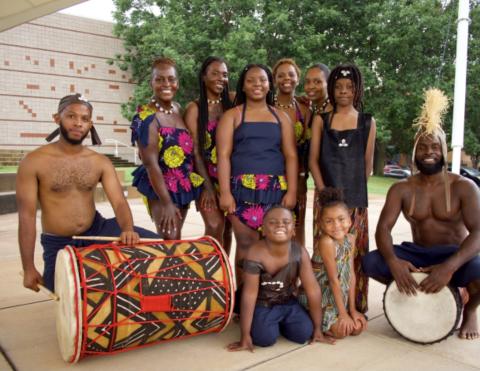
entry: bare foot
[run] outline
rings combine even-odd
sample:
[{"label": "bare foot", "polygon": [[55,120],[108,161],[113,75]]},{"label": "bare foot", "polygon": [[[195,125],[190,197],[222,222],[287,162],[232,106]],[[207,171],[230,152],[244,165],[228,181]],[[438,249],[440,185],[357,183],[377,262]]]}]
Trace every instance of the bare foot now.
[{"label": "bare foot", "polygon": [[458,336],[462,339],[466,339],[471,340],[478,338],[479,336],[477,317],[476,310],[470,310],[464,309],[463,318],[459,334]]}]

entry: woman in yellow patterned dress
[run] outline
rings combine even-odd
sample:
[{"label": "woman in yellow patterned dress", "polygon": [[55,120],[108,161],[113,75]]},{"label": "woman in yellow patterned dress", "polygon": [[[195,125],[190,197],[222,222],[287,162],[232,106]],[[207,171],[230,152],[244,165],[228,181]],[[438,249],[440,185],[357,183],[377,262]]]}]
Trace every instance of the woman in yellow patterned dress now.
[{"label": "woman in yellow patterned dress", "polygon": [[154,95],[151,104],[141,107],[138,114],[132,124],[132,139],[138,143],[141,158],[143,164],[134,171],[133,185],[144,195],[147,201],[150,214],[156,226],[159,235],[165,239],[180,239],[182,227],[191,201],[198,199],[202,189],[203,178],[194,172],[193,151],[193,140],[184,123],[178,104],[172,101],[178,88],[178,78],[174,60],[166,58],[159,58],[152,64],[152,77],[151,84]]}]

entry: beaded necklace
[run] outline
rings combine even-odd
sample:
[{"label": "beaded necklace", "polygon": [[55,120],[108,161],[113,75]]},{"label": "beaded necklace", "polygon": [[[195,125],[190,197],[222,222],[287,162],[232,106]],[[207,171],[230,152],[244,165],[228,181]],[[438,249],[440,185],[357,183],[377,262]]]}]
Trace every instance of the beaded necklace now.
[{"label": "beaded necklace", "polygon": [[169,106],[171,107],[167,109],[162,107],[157,101],[155,97],[154,96],[151,100],[152,103],[154,104],[158,111],[162,112],[163,113],[168,115],[173,114],[174,110],[174,109],[173,105]]}]

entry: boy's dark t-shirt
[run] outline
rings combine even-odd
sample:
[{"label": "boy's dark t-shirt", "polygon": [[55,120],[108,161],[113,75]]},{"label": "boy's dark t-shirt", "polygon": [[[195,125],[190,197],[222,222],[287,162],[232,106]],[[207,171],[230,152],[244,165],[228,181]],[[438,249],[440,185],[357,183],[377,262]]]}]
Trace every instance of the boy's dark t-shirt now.
[{"label": "boy's dark t-shirt", "polygon": [[253,274],[260,274],[260,285],[256,303],[258,305],[269,307],[280,304],[284,304],[295,298],[295,294],[297,289],[297,280],[299,273],[301,258],[301,247],[293,241],[289,249],[289,262],[273,275],[266,272],[264,266],[259,262],[248,260],[244,260],[243,264],[243,268],[245,272]]}]

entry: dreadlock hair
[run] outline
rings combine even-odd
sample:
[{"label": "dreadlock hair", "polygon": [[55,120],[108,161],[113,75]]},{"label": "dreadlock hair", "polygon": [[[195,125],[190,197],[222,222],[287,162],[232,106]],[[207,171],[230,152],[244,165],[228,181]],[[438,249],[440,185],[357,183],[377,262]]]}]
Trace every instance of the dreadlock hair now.
[{"label": "dreadlock hair", "polygon": [[348,207],[345,202],[344,197],[343,190],[341,189],[330,187],[326,187],[320,191],[319,196],[319,202],[321,207],[322,213],[325,209],[336,206],[340,206],[345,208],[348,212]]},{"label": "dreadlock hair", "polygon": [[265,71],[267,75],[269,84],[269,90],[266,97],[266,104],[273,106],[274,104],[274,96],[273,79],[272,74],[270,70],[266,65],[260,64],[248,64],[242,71],[239,77],[236,88],[236,96],[234,102],[234,107],[245,103],[246,99],[246,95],[243,89],[246,75],[249,70],[253,68],[259,68]]},{"label": "dreadlock hair", "polygon": [[334,93],[336,80],[343,78],[350,79],[354,86],[354,95],[353,106],[359,111],[363,111],[363,101],[362,103],[364,89],[363,78],[360,71],[356,65],[350,64],[344,65],[339,65],[334,68],[331,72],[328,79],[327,88],[328,95],[331,103],[333,107],[333,111],[336,112],[336,105]]},{"label": "dreadlock hair", "polygon": [[312,69],[316,68],[320,70],[324,73],[325,79],[329,80],[328,79],[330,74],[330,71],[328,67],[324,64],[320,63],[315,63],[317,64],[314,64],[309,67],[308,66],[307,72]]},{"label": "dreadlock hair", "polygon": [[154,69],[160,66],[161,65],[165,65],[173,67],[175,71],[175,74],[178,75],[177,66],[176,68],[176,63],[173,59],[166,57],[165,57],[161,56],[163,57],[158,57],[154,59],[151,65],[151,73],[153,74]]},{"label": "dreadlock hair", "polygon": [[[205,83],[203,79],[209,66],[214,62],[226,63],[221,57],[209,56],[204,61],[201,66],[198,74],[199,94],[198,107],[199,111],[197,123],[197,129],[199,134],[198,138],[200,151],[202,158],[204,157],[205,135],[208,121],[208,108],[207,91]],[[230,99],[228,83],[226,84],[221,94],[221,101],[223,112],[224,112],[232,107],[232,103]]]},{"label": "dreadlock hair", "polygon": [[279,67],[284,64],[288,64],[294,67],[295,70],[298,78],[300,79],[301,74],[301,70],[300,69],[294,60],[290,58],[282,58],[276,62],[272,69],[272,75],[275,76]]}]

